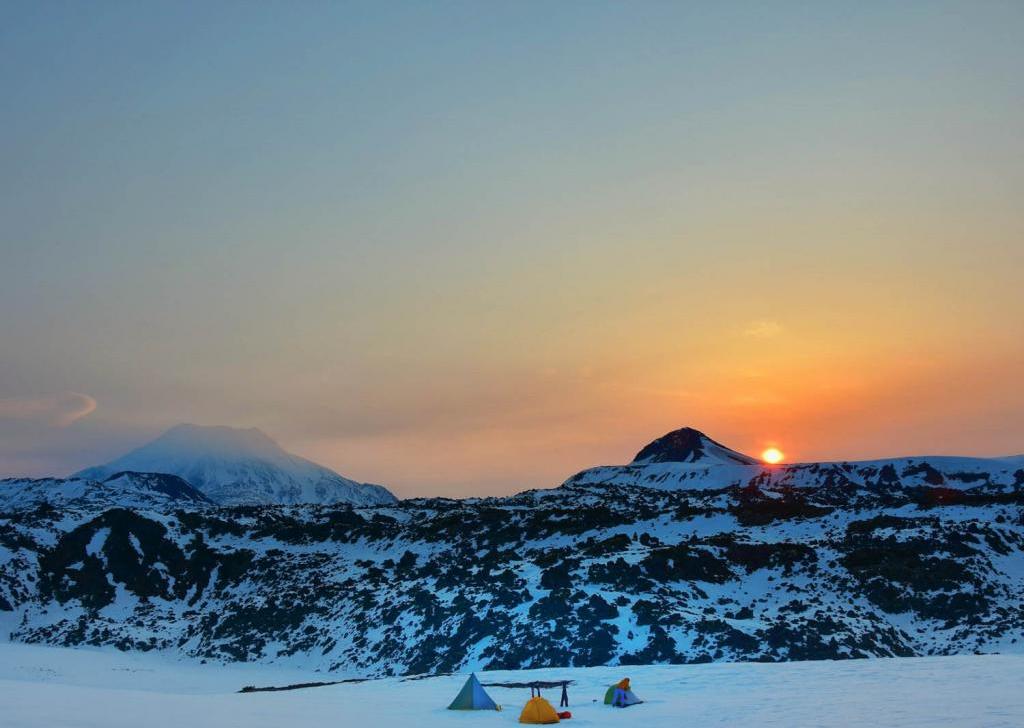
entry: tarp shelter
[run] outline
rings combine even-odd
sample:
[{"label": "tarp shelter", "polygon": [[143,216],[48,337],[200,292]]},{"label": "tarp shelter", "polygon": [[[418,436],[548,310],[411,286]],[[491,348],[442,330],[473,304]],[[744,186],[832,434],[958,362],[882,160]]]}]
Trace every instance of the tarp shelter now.
[{"label": "tarp shelter", "polygon": [[525,706],[519,718],[519,723],[530,724],[552,724],[560,722],[560,718],[552,705],[544,698],[538,694],[530,699]]},{"label": "tarp shelter", "polygon": [[481,684],[474,674],[471,674],[458,694],[447,708],[451,710],[498,710],[498,707],[486,692]]}]

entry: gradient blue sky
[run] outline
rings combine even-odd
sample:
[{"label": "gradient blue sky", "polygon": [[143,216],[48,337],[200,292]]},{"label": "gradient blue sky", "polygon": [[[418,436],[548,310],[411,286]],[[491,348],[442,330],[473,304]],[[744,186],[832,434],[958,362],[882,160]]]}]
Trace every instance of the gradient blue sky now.
[{"label": "gradient blue sky", "polygon": [[401,495],[496,493],[554,484],[583,466],[626,460],[645,442],[673,427],[691,424],[744,451],[778,443],[792,459],[847,458],[934,452],[988,455],[1024,451],[1024,213],[1024,5],[1018,2],[902,3],[1,3],[0,38],[0,474],[61,474],[111,457],[180,421],[260,427],[289,448],[356,478],[384,482]]}]

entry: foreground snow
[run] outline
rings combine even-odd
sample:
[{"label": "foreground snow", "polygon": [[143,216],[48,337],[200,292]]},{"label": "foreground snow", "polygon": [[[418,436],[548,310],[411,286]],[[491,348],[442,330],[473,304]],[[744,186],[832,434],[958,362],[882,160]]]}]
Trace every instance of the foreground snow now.
[{"label": "foreground snow", "polygon": [[[756,726],[760,728],[814,726],[933,727],[938,726],[1024,726],[1024,656],[994,655],[765,664],[725,664],[554,669],[481,673],[481,682],[570,679],[571,726]],[[463,684],[465,675],[414,680],[388,679],[283,692],[240,694],[234,691],[245,685],[278,685],[329,680],[329,676],[254,665],[218,666],[175,662],[153,655],[0,644],[0,725],[10,728],[169,726],[244,728],[365,725],[427,728],[516,725],[521,706],[529,696],[528,689],[487,688],[494,700],[506,708],[501,712],[451,712],[444,708]],[[631,677],[636,693],[648,702],[626,710],[611,709],[598,702],[606,686],[624,676]],[[557,703],[558,691],[550,690],[546,697]]]}]

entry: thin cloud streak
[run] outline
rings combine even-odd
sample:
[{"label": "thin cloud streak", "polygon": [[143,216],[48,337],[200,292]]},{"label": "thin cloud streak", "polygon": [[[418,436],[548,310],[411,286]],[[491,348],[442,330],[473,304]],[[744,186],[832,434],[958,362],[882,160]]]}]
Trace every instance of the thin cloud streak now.
[{"label": "thin cloud streak", "polygon": [[776,337],[782,333],[784,329],[782,325],[776,321],[768,320],[759,320],[751,323],[744,331],[744,335],[751,338],[762,339],[768,339]]},{"label": "thin cloud streak", "polygon": [[93,397],[80,393],[68,392],[60,394],[38,397],[17,397],[0,399],[0,419],[42,422],[55,427],[64,428],[96,411],[97,402]]}]

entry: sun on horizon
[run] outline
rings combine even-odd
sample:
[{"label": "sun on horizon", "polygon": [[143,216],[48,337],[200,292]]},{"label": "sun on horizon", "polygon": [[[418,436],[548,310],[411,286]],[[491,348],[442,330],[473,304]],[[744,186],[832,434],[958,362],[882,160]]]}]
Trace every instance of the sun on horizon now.
[{"label": "sun on horizon", "polygon": [[784,453],[776,447],[771,447],[764,450],[761,454],[761,459],[768,464],[776,464],[780,462],[784,459]]}]

